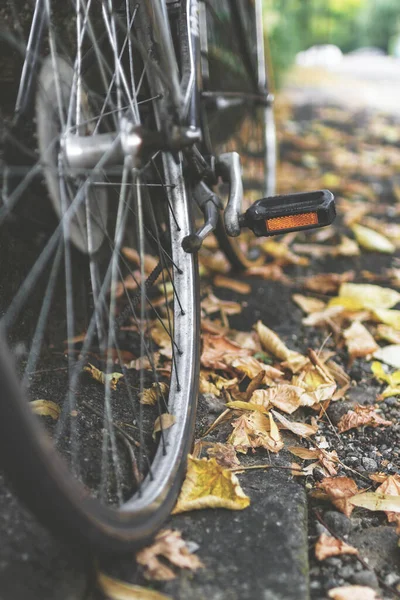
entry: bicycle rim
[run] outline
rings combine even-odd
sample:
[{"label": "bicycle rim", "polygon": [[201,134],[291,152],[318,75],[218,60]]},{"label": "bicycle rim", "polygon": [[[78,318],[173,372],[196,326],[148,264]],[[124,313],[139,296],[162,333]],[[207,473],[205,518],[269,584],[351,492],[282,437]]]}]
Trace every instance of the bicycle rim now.
[{"label": "bicycle rim", "polygon": [[[7,257],[2,269],[2,328],[4,340],[0,356],[0,369],[5,383],[1,402],[6,412],[1,440],[5,467],[22,497],[46,523],[61,533],[114,551],[145,542],[171,510],[179,489],[194,424],[199,339],[197,273],[196,259],[182,251],[181,241],[191,230],[191,218],[182,168],[167,153],[156,153],[134,166],[130,155],[123,157],[122,164],[109,167],[105,150],[94,169],[70,167],[65,157],[65,138],[71,132],[84,137],[111,132],[121,135],[123,123],[154,125],[160,96],[152,96],[145,72],[153,66],[141,58],[134,36],[141,3],[99,3],[79,1],[64,6],[44,0],[48,18],[35,77],[35,103],[23,120],[10,109],[9,97],[2,107],[2,124],[6,127],[0,213],[0,240]],[[13,10],[11,31],[17,69],[22,65],[20,49],[25,47],[27,23],[16,20],[17,10]],[[39,175],[49,198],[46,214],[36,215],[26,188],[40,189]],[[26,124],[38,142],[26,147]]]}]

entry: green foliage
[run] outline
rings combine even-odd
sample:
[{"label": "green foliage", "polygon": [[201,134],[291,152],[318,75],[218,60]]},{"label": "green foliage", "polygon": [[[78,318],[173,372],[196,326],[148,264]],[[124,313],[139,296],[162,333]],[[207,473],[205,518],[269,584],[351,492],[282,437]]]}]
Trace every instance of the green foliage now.
[{"label": "green foliage", "polygon": [[400,35],[400,4],[398,0],[368,0],[364,9],[359,16],[360,44],[376,46],[386,51],[390,51],[390,44],[394,37]]}]

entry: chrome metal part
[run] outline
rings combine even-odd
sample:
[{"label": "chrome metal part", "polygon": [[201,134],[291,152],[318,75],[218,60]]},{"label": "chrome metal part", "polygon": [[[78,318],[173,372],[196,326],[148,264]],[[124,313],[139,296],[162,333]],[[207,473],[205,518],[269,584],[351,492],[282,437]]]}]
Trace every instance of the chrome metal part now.
[{"label": "chrome metal part", "polygon": [[221,177],[224,182],[229,184],[229,196],[227,206],[224,213],[224,219],[226,231],[229,236],[236,237],[240,234],[239,216],[240,216],[243,197],[243,188],[240,155],[236,152],[224,153],[220,155],[216,166],[217,172]]},{"label": "chrome metal part", "polygon": [[200,248],[205,238],[214,231],[217,224],[220,209],[222,209],[223,205],[221,199],[206,185],[204,181],[200,181],[197,185],[193,193],[194,198],[204,215],[205,221],[204,225],[195,233],[190,234],[183,239],[182,245],[185,252],[192,253],[197,252]]}]

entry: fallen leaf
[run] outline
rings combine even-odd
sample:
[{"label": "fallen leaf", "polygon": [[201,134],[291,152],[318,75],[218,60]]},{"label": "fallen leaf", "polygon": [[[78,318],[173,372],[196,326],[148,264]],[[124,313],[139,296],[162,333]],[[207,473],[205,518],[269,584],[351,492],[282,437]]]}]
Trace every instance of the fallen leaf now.
[{"label": "fallen leaf", "polygon": [[337,475],[336,466],[334,466],[338,463],[339,459],[336,451],[328,452],[323,449],[319,448],[309,449],[302,447],[287,447],[287,451],[288,450],[293,454],[304,460],[317,460],[320,465],[326,470],[327,475],[332,476]]},{"label": "fallen leaf", "polygon": [[302,319],[302,323],[307,326],[327,326],[331,328],[334,332],[339,333],[340,331],[340,326],[345,310],[343,306],[329,306],[320,312],[313,313]]},{"label": "fallen leaf", "polygon": [[328,592],[328,596],[334,600],[379,600],[377,593],[374,589],[366,586],[350,585],[345,586],[333,588]]},{"label": "fallen leaf", "polygon": [[345,339],[350,359],[365,357],[374,353],[379,347],[372,336],[363,324],[357,321],[354,321],[349,328],[343,331],[343,336]]},{"label": "fallen leaf", "polygon": [[298,294],[294,294],[292,297],[293,301],[307,314],[323,311],[326,305],[326,303],[318,299],[305,296]]},{"label": "fallen leaf", "polygon": [[229,359],[233,359],[242,356],[248,356],[251,352],[247,349],[243,349],[237,344],[231,341],[226,337],[221,335],[203,334],[202,338],[203,342],[203,350],[201,356],[201,360],[202,366],[207,368],[224,370],[229,363]]},{"label": "fallen leaf", "polygon": [[379,348],[378,350],[374,352],[373,356],[384,363],[390,366],[400,369],[400,345],[396,344]]},{"label": "fallen leaf", "polygon": [[[227,407],[233,410],[239,410],[256,411],[265,414],[268,412],[264,406],[260,403],[254,403],[246,401],[230,401],[226,403]],[[264,390],[258,390],[261,391],[266,391]]]},{"label": "fallen leaf", "polygon": [[258,390],[263,392],[263,396],[264,406],[271,404],[280,410],[288,414],[291,414],[301,406],[313,406],[317,400],[309,394],[301,387],[288,384],[280,384],[266,390]]},{"label": "fallen leaf", "polygon": [[59,405],[52,401],[44,400],[40,399],[40,400],[31,401],[29,404],[31,408],[34,413],[40,416],[50,416],[54,421],[58,419],[61,413],[61,409]]},{"label": "fallen leaf", "polygon": [[373,406],[362,406],[357,403],[354,408],[342,416],[337,425],[338,432],[342,433],[351,429],[363,426],[370,426],[375,427],[392,425],[392,422],[384,419],[377,413],[375,411]]},{"label": "fallen leaf", "polygon": [[290,280],[283,272],[282,268],[277,264],[273,263],[265,265],[257,266],[252,266],[247,269],[245,273],[246,276],[250,276],[259,277],[265,280],[279,281],[285,284],[289,284]]},{"label": "fallen leaf", "polygon": [[393,254],[396,249],[393,243],[385,236],[378,232],[358,224],[354,224],[351,228],[359,245],[368,250],[384,253]]},{"label": "fallen leaf", "polygon": [[382,324],[379,324],[376,330],[375,337],[381,340],[388,342],[394,345],[400,345],[400,331],[390,326]]},{"label": "fallen leaf", "polygon": [[123,373],[113,372],[115,373],[106,374],[89,363],[88,365],[84,366],[84,371],[88,372],[93,379],[100,383],[104,385],[109,381],[111,389],[116,390],[119,380],[123,377]]},{"label": "fallen leaf", "polygon": [[155,440],[156,433],[163,431],[170,428],[176,421],[175,416],[169,413],[163,413],[156,418],[153,429],[153,437]]},{"label": "fallen leaf", "polygon": [[396,495],[389,495],[376,492],[367,492],[363,493],[360,493],[352,497],[350,501],[355,506],[362,507],[374,511],[387,511],[396,513],[400,513],[400,496]]},{"label": "fallen leaf", "polygon": [[173,514],[206,508],[224,508],[232,510],[241,510],[250,505],[250,499],[243,491],[236,476],[230,471],[220,466],[217,462],[215,458],[207,459],[195,459],[189,455],[188,458],[188,467],[185,480],[182,487],[177,503],[173,511]]},{"label": "fallen leaf", "polygon": [[235,378],[229,380],[212,372],[201,371],[199,381],[199,392],[203,394],[211,393],[218,397],[221,395],[221,391],[225,389],[229,389],[237,385],[239,379]]},{"label": "fallen leaf", "polygon": [[194,571],[205,566],[195,554],[190,553],[185,542],[182,538],[180,531],[168,529],[162,530],[157,534],[153,543],[136,553],[136,562],[144,567],[144,575],[146,579],[162,581],[175,579],[176,575],[172,569],[161,561],[159,557],[168,561],[173,565],[182,569],[188,569]]},{"label": "fallen leaf", "polygon": [[287,429],[291,431],[295,434],[301,437],[308,437],[315,434],[318,430],[318,425],[311,425],[299,422],[291,421],[276,411],[272,410],[273,416]]},{"label": "fallen leaf", "polygon": [[148,405],[155,405],[160,398],[168,397],[169,386],[165,383],[159,382],[154,382],[151,387],[143,390],[139,395],[140,403]]},{"label": "fallen leaf", "polygon": [[358,245],[355,241],[351,239],[346,236],[342,235],[340,244],[336,248],[335,254],[338,256],[347,256],[351,257],[360,255],[360,250]]},{"label": "fallen leaf", "polygon": [[323,481],[318,484],[319,488],[324,490],[327,495],[335,507],[349,518],[355,506],[349,501],[358,491],[357,485],[353,479],[344,476],[342,477],[326,477]]},{"label": "fallen leaf", "polygon": [[307,258],[298,256],[292,252],[286,244],[269,239],[267,239],[261,246],[265,253],[274,258],[277,259],[278,264],[282,265],[291,264],[305,266],[309,264],[309,260]]},{"label": "fallen leaf", "polygon": [[[380,486],[377,488],[376,493],[387,495],[400,497],[400,475],[398,474],[387,476]],[[385,510],[387,517],[389,522],[393,522],[396,523],[396,533],[400,536],[400,515],[397,513],[400,511]]]},{"label": "fallen leaf", "polygon": [[172,600],[171,596],[167,596],[158,592],[139,586],[124,582],[120,580],[112,578],[98,571],[97,578],[97,585],[106,597],[110,600]]},{"label": "fallen leaf", "polygon": [[400,310],[388,309],[381,309],[377,308],[373,310],[373,315],[380,322],[390,326],[397,330],[400,330]]},{"label": "fallen leaf", "polygon": [[315,555],[317,560],[321,561],[333,556],[336,556],[346,554],[358,554],[358,550],[354,547],[341,540],[335,538],[335,537],[322,533],[317,541],[315,548]]},{"label": "fallen leaf", "polygon": [[304,287],[308,290],[324,294],[335,293],[343,282],[354,280],[354,271],[348,271],[343,273],[324,273],[308,277],[304,282]]},{"label": "fallen leaf", "polygon": [[213,280],[214,285],[218,287],[222,287],[237,292],[237,293],[246,295],[251,292],[251,287],[248,283],[241,281],[236,280],[226,277],[222,275],[216,275]]},{"label": "fallen leaf", "polygon": [[218,299],[215,295],[210,292],[201,302],[201,309],[208,315],[214,314],[218,312],[222,312],[228,315],[232,315],[239,314],[242,310],[242,306],[240,303]]},{"label": "fallen leaf", "polygon": [[371,366],[372,372],[377,380],[382,382],[389,383],[386,389],[380,394],[380,398],[384,398],[392,396],[400,395],[400,370],[394,372],[390,374],[385,371],[383,366],[381,362],[374,361]]},{"label": "fallen leaf", "polygon": [[227,358],[227,364],[236,370],[246,375],[251,379],[254,379],[262,370],[270,379],[279,379],[283,377],[284,373],[278,369],[264,364],[252,356],[246,356],[238,357],[232,356]]},{"label": "fallen leaf", "polygon": [[276,333],[266,326],[260,321],[258,321],[255,327],[260,339],[262,347],[269,353],[281,360],[287,360],[293,353],[284,343],[279,337]]},{"label": "fallen leaf", "polygon": [[364,284],[344,283],[340,286],[339,293],[339,298],[343,299],[344,298],[353,300],[359,308],[376,309],[391,308],[400,301],[400,294],[396,291],[390,288],[386,288],[371,284]]},{"label": "fallen leaf", "polygon": [[[121,251],[124,256],[130,261],[139,266],[141,263],[141,259],[139,254],[136,249],[131,248],[127,247],[123,247]],[[159,260],[155,257],[145,253],[143,260],[143,264],[146,274],[150,274],[158,265]]]},{"label": "fallen leaf", "polygon": [[241,465],[236,453],[234,446],[230,444],[226,443],[225,444],[217,442],[212,444],[207,449],[207,453],[210,458],[215,458],[219,465],[225,468],[234,468]]},{"label": "fallen leaf", "polygon": [[208,272],[221,273],[223,274],[228,272],[230,268],[230,265],[225,255],[222,251],[218,250],[211,253],[199,252],[199,261],[202,266],[205,267]]},{"label": "fallen leaf", "polygon": [[248,449],[262,447],[273,452],[278,452],[282,449],[283,445],[280,435],[276,433],[276,429],[271,433],[271,421],[264,415],[257,411],[247,412],[231,423],[233,430],[228,439],[228,443],[233,445],[237,452],[247,453]]}]

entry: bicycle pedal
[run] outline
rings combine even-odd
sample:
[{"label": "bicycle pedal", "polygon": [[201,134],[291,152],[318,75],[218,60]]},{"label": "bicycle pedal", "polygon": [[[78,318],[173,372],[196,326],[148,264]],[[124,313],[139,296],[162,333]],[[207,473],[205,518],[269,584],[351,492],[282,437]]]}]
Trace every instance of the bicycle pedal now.
[{"label": "bicycle pedal", "polygon": [[272,236],[288,232],[312,229],[327,226],[333,222],[336,215],[334,197],[330,191],[326,190],[314,191],[274,196],[261,199],[255,202],[245,213],[240,216],[240,226],[250,228],[256,236]]}]

